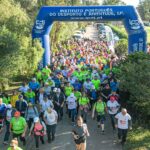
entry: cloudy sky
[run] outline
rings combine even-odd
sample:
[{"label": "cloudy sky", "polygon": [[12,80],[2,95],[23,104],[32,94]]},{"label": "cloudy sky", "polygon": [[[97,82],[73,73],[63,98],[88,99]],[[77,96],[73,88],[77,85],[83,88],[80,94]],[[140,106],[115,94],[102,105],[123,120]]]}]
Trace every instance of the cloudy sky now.
[{"label": "cloudy sky", "polygon": [[139,0],[121,0],[124,1],[126,4],[131,5],[137,6],[139,4]]}]

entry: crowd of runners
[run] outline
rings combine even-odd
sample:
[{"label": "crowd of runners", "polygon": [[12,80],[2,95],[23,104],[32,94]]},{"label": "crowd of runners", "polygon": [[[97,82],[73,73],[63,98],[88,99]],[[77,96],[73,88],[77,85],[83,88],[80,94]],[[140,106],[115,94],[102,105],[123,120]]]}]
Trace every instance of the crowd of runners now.
[{"label": "crowd of runners", "polygon": [[25,147],[26,143],[26,137],[34,135],[35,141],[35,145],[36,149],[39,149],[40,145],[39,139],[43,145],[54,141],[57,125],[63,118],[63,116],[67,114],[70,121],[70,125],[72,126],[72,132],[74,141],[75,141],[77,150],[86,150],[86,136],[90,136],[88,129],[88,117],[97,118],[97,127],[100,128],[102,136],[105,134],[105,117],[107,114],[110,116],[111,122],[110,128],[115,132],[117,128],[118,138],[123,145],[126,141],[127,131],[132,128],[131,116],[127,112],[126,108],[121,108],[119,93],[119,83],[116,78],[115,73],[120,70],[116,67],[117,57],[108,48],[106,43],[102,41],[94,41],[86,39],[82,40],[75,40],[71,39],[64,43],[57,45],[58,51],[52,54],[51,65],[37,70],[34,77],[28,82],[24,82],[18,90],[13,91],[12,95],[7,95],[6,93],[2,93],[0,100],[0,131],[3,132],[3,128],[6,127],[3,144],[8,146],[11,133],[13,138],[8,149],[9,150],[20,150],[17,140],[19,137]]}]

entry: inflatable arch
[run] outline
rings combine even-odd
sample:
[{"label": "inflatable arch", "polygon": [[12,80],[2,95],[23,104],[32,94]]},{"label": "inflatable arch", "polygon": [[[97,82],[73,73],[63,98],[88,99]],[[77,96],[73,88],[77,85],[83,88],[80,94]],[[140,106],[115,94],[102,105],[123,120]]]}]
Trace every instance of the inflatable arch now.
[{"label": "inflatable arch", "polygon": [[136,9],[132,6],[59,6],[53,7],[45,6],[40,9],[40,10],[32,30],[32,37],[33,39],[38,38],[41,40],[43,48],[45,49],[43,56],[42,66],[44,66],[50,64],[50,57],[51,53],[50,48],[50,41],[49,34],[51,30],[53,22],[56,21],[108,21],[123,21],[125,27],[128,34],[128,53],[132,53],[138,51],[142,51],[146,52],[147,47],[146,42],[147,38],[145,29]]}]

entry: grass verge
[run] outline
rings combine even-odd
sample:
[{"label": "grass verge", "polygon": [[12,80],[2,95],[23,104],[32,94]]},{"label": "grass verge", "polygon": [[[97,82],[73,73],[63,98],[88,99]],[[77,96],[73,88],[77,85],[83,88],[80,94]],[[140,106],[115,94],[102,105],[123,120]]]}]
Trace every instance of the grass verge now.
[{"label": "grass verge", "polygon": [[150,150],[150,130],[141,128],[138,128],[138,129],[131,131],[128,133],[128,137],[127,142],[123,148],[123,150]]}]

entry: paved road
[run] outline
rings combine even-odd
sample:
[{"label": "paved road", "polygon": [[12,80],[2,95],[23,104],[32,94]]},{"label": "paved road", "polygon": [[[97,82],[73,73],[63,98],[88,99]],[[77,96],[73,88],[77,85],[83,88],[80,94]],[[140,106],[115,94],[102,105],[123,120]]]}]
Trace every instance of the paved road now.
[{"label": "paved road", "polygon": [[[97,129],[96,120],[91,120],[91,116],[90,112],[88,116],[88,120],[87,124],[89,129],[90,135],[90,136],[87,140],[87,150],[122,150],[122,148],[120,144],[116,144],[114,141],[116,140],[116,134],[113,133],[112,128],[110,124],[110,121],[108,115],[106,118],[106,128],[104,136],[103,134],[102,136],[101,131],[98,127]],[[45,145],[40,145],[40,150],[75,150],[75,145],[72,137],[71,130],[72,130],[71,121],[69,120],[67,115],[65,113],[65,115],[62,121],[58,123],[56,134],[56,138],[55,141],[50,144],[46,143]],[[92,26],[88,26],[86,29],[86,31],[87,31],[85,35],[91,39],[96,40],[97,40],[98,33],[96,29]],[[35,150],[35,146],[34,139],[33,137],[28,137],[27,144],[26,148],[23,149],[27,150]],[[0,144],[0,150],[5,150],[8,149],[1,144]],[[3,135],[2,133],[0,140],[2,144]],[[45,136],[45,142],[47,138]]]},{"label": "paved road", "polygon": [[[109,117],[107,117],[106,124],[106,131],[104,135],[101,134],[101,130],[102,129],[98,128],[97,129],[96,120],[92,120],[90,116],[92,115],[89,115],[87,125],[88,123],[89,133],[90,131],[90,136],[87,140],[87,150],[121,150],[121,145],[115,143],[114,141],[116,138],[115,134],[113,134],[112,128],[110,125]],[[41,150],[75,150],[75,144],[74,144],[71,132],[72,128],[71,123],[67,116],[65,116],[64,120],[60,122],[59,123],[57,129],[56,140],[50,144],[42,145],[40,147]],[[34,147],[33,148],[34,150]]]},{"label": "paved road", "polygon": [[86,34],[85,32],[84,37],[91,39],[89,40],[94,40],[98,41],[98,30],[92,25],[90,25],[86,27]]}]

